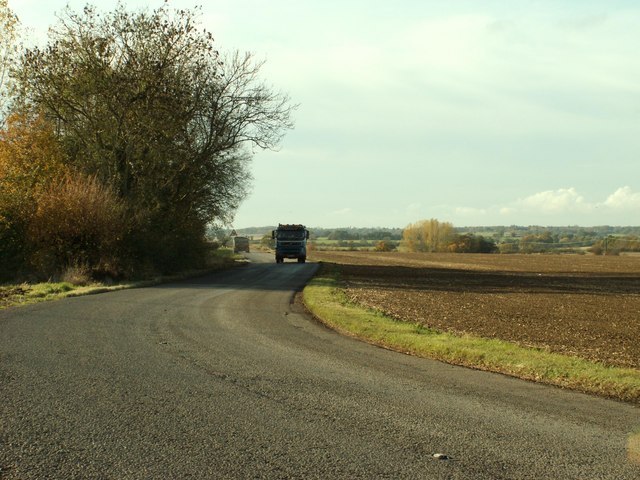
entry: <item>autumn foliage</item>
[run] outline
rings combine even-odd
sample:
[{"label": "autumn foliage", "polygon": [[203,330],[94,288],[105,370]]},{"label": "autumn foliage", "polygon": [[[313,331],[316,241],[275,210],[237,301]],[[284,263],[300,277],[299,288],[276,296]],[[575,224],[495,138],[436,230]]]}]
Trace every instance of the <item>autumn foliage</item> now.
[{"label": "autumn foliage", "polygon": [[124,202],[118,199],[112,189],[101,184],[96,177],[89,177],[79,174],[68,174],[50,184],[38,198],[37,207],[27,232],[27,237],[32,249],[31,264],[35,271],[44,273],[62,269],[80,267],[94,273],[116,276],[121,273],[124,248],[122,241],[127,230]]},{"label": "autumn foliage", "polygon": [[64,155],[53,134],[51,126],[41,117],[30,120],[23,116],[14,115],[8,119],[6,128],[0,132],[0,266],[0,277],[6,277],[26,267],[31,251],[28,238],[28,231],[37,209],[39,200],[51,183],[68,172],[64,164]]},{"label": "autumn foliage", "polygon": [[123,248],[119,243],[126,231],[125,207],[111,189],[103,185],[94,177],[89,177],[75,171],[65,164],[65,155],[53,132],[52,125],[41,116],[30,120],[26,117],[15,115],[9,118],[6,129],[0,132],[0,263],[3,267],[0,276],[9,277],[21,272],[45,278],[60,274],[70,267],[83,266],[92,272],[119,273],[121,261],[117,255]]},{"label": "autumn foliage", "polygon": [[[6,121],[0,109],[0,277],[56,276],[71,268],[87,271],[92,275],[142,276],[202,266],[206,254],[205,232],[209,224],[230,222],[249,189],[250,175],[248,168],[253,148],[276,148],[285,130],[292,127],[289,98],[265,85],[258,76],[262,62],[255,62],[250,54],[220,54],[211,33],[200,27],[194,10],[172,10],[166,5],[155,10],[131,12],[121,3],[111,12],[102,13],[90,5],[78,12],[65,8],[45,47],[25,49],[12,66],[10,110],[16,113]],[[0,21],[0,41],[4,31]]]},{"label": "autumn foliage", "polygon": [[455,234],[453,224],[446,222],[441,222],[435,219],[423,220],[409,225],[404,229],[403,234],[402,245],[405,250],[415,252],[445,252],[449,250],[449,246],[454,240]]},{"label": "autumn foliage", "polygon": [[497,248],[494,242],[481,236],[477,236],[469,233],[460,234],[456,232],[454,226],[448,222],[441,222],[435,219],[421,221],[408,225],[403,231],[403,238],[401,243],[403,250],[411,252],[422,252],[477,253],[491,253],[496,252]]},{"label": "autumn foliage", "polygon": [[[32,199],[47,186],[51,181],[64,175],[67,171],[65,164],[65,156],[53,132],[52,126],[41,116],[31,119],[24,115],[12,115],[8,120],[6,129],[0,131],[0,197],[3,206],[13,204],[19,208],[28,209],[32,206],[28,199]],[[28,211],[22,211],[21,214],[28,214]]]}]

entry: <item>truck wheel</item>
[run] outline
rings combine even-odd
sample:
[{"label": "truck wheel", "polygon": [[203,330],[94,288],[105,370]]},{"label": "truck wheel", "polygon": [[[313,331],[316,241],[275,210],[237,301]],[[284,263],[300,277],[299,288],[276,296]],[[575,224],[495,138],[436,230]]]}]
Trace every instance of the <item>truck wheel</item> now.
[{"label": "truck wheel", "polygon": [[281,257],[276,257],[276,263],[283,263],[283,258]]},{"label": "truck wheel", "polygon": [[305,263],[306,259],[306,257],[299,257],[298,259],[298,263]]}]

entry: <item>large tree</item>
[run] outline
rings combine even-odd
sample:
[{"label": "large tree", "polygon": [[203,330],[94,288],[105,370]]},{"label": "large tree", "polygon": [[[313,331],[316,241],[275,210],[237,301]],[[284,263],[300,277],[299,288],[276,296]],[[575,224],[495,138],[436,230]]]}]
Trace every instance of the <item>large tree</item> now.
[{"label": "large tree", "polygon": [[259,79],[260,64],[248,54],[232,53],[224,56],[216,50],[212,35],[200,27],[194,10],[173,11],[166,6],[153,11],[128,12],[121,3],[113,12],[102,14],[89,5],[79,14],[67,8],[51,31],[48,46],[26,51],[20,71],[18,105],[28,110],[41,111],[56,124],[59,137],[66,149],[73,167],[110,185],[140,218],[141,225],[162,235],[180,232],[193,236],[202,233],[205,225],[213,221],[228,221],[246,194],[249,180],[248,165],[250,147],[275,148],[284,131],[292,126],[290,118],[292,107],[287,96],[273,91]]},{"label": "large tree", "polygon": [[448,222],[441,222],[436,219],[424,220],[408,225],[403,231],[402,245],[406,250],[414,252],[442,252],[447,251],[455,236],[454,228],[452,224]]}]

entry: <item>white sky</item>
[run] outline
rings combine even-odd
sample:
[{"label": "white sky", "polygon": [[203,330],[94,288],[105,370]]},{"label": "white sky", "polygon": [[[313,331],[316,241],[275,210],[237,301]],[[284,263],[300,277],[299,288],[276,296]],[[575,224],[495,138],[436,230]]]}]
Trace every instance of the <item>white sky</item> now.
[{"label": "white sky", "polygon": [[[278,152],[257,151],[252,165],[254,190],[238,210],[235,228],[299,222],[314,227],[403,227],[420,219],[435,218],[461,226],[484,225],[640,225],[640,2],[617,0],[404,1],[168,0],[174,8],[192,8],[202,2],[202,25],[214,34],[221,50],[249,51],[266,62],[262,78],[301,105],[295,113],[295,129],[287,133]],[[46,30],[66,4],[79,11],[87,2],[71,0],[9,0],[10,6],[39,43],[46,41]],[[122,2],[132,9],[162,6],[163,0],[133,0]],[[94,2],[102,9],[112,10],[117,1]]]}]

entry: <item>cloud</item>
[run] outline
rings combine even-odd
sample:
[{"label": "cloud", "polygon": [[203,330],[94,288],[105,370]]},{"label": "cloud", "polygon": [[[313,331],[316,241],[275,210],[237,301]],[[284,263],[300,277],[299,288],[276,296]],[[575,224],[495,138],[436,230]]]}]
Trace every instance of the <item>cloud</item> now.
[{"label": "cloud", "polygon": [[517,201],[516,204],[520,209],[541,211],[548,213],[579,212],[585,212],[591,210],[592,206],[585,201],[583,196],[578,193],[574,187],[569,188],[563,188],[556,190],[550,190],[536,193],[525,198]]},{"label": "cloud", "polygon": [[604,205],[614,209],[635,209],[640,208],[640,192],[633,192],[629,186],[626,186],[619,188],[605,200]]},{"label": "cloud", "polygon": [[632,224],[635,213],[640,207],[640,192],[634,191],[629,185],[617,189],[603,201],[591,200],[587,199],[573,187],[563,188],[538,192],[501,205],[466,207],[445,207],[454,223],[461,222],[466,222],[469,217],[475,217],[480,221],[498,224],[506,222],[527,223],[550,222],[560,224],[573,224],[577,222],[596,224]]}]

